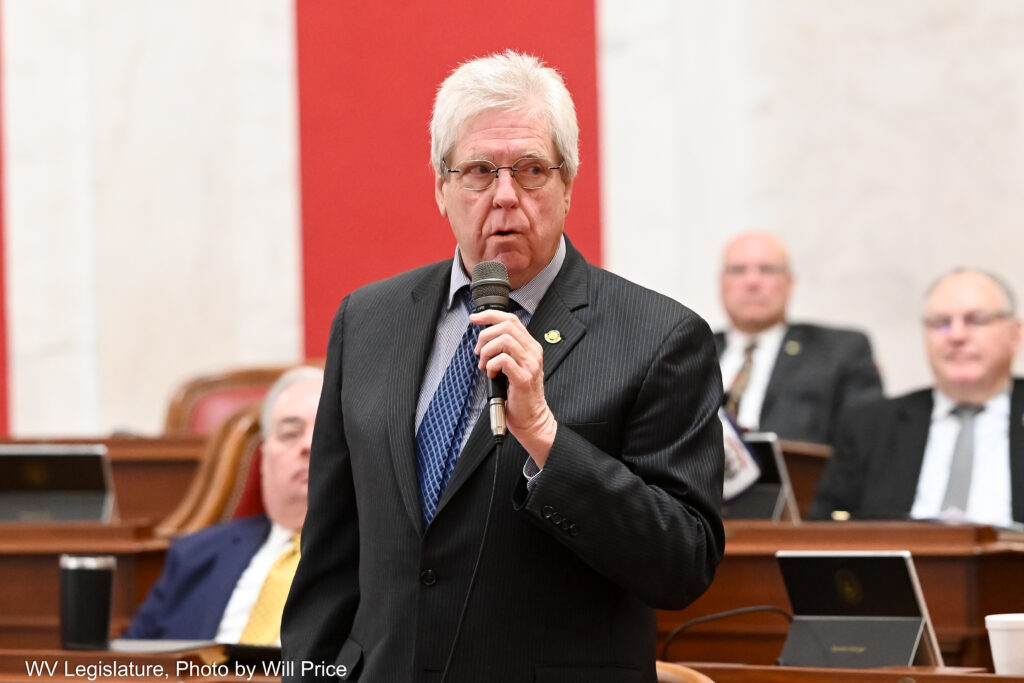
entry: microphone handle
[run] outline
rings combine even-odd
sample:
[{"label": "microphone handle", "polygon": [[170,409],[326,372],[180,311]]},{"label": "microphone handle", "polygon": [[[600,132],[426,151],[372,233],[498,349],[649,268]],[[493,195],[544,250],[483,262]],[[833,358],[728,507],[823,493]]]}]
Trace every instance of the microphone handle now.
[{"label": "microphone handle", "polygon": [[[497,441],[502,442],[507,432],[506,412],[505,405],[507,398],[507,377],[500,372],[493,378],[488,377],[488,401],[487,405],[492,434]],[[485,305],[475,310],[475,312],[492,309],[507,311],[505,306]]]}]

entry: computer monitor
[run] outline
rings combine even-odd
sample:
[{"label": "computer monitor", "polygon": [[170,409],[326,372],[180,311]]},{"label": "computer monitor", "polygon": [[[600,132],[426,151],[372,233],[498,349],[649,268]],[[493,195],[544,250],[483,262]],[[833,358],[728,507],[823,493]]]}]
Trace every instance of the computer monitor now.
[{"label": "computer monitor", "polygon": [[37,522],[83,520],[109,522],[114,514],[114,488],[106,447],[101,444],[2,444],[0,448],[0,522]]},{"label": "computer monitor", "polygon": [[733,499],[723,503],[722,510],[724,519],[757,519],[799,521],[799,513],[783,455],[776,434],[770,432],[744,433],[743,440],[756,461],[760,470],[760,474],[756,482]]},{"label": "computer monitor", "polygon": [[779,663],[788,666],[859,668],[891,666],[943,666],[942,657],[909,551],[799,551],[779,550],[776,555],[794,617]]}]

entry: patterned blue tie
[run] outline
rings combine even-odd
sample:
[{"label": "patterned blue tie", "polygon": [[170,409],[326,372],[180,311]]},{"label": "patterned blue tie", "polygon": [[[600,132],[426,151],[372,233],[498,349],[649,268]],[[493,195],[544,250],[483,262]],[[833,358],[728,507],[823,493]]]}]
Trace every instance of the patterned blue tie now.
[{"label": "patterned blue tie", "polygon": [[[470,323],[437,389],[430,402],[416,435],[416,444],[423,517],[425,525],[429,525],[435,514],[440,497],[452,474],[466,428],[478,373],[478,358],[474,353],[479,334],[479,327]],[[461,291],[462,303],[471,311],[471,296],[468,288]]]}]

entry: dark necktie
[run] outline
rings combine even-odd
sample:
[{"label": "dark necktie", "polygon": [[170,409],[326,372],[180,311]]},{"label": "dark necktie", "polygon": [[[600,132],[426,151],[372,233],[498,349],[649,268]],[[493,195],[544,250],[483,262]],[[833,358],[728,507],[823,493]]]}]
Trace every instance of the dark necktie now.
[{"label": "dark necktie", "polygon": [[[478,357],[473,353],[479,334],[479,327],[470,322],[438,387],[429,404],[416,435],[416,444],[423,519],[426,525],[430,524],[435,514],[440,497],[452,474],[459,452],[467,424],[478,373]],[[471,311],[471,297],[468,287],[458,293],[464,306]]]},{"label": "dark necktie", "polygon": [[752,341],[744,350],[744,360],[739,370],[735,376],[728,390],[725,406],[725,410],[735,422],[737,417],[739,405],[743,395],[748,385],[752,368],[753,354],[756,349],[756,341]]},{"label": "dark necktie", "polygon": [[942,505],[943,512],[953,507],[965,513],[971,484],[974,448],[974,423],[976,415],[983,410],[983,406],[966,404],[956,405],[952,412],[960,420],[960,430],[954,445],[953,453],[948,482]]}]

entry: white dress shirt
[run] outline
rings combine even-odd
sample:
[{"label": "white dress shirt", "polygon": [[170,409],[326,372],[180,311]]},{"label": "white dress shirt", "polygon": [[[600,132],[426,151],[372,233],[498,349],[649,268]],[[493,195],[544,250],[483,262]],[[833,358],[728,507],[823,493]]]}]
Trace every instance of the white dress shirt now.
[{"label": "white dress shirt", "polygon": [[726,346],[720,358],[720,365],[724,389],[727,391],[743,364],[745,350],[751,342],[756,343],[749,380],[740,402],[736,422],[740,427],[750,430],[758,430],[761,412],[767,388],[787,327],[784,323],[779,323],[755,335],[750,335],[734,330],[726,331]]},{"label": "white dress shirt", "polygon": [[295,532],[273,523],[265,541],[251,560],[237,582],[223,614],[215,638],[218,643],[237,643],[253,609],[263,584],[275,561],[288,547]]},{"label": "white dress shirt", "polygon": [[1007,526],[1012,524],[1012,497],[1010,477],[1009,429],[1010,398],[1008,389],[991,398],[974,419],[974,449],[971,478],[966,511],[953,509],[943,510],[942,506],[949,478],[954,447],[960,428],[960,421],[952,412],[956,403],[937,389],[933,393],[933,409],[928,437],[911,514],[912,518],[943,519]]}]

